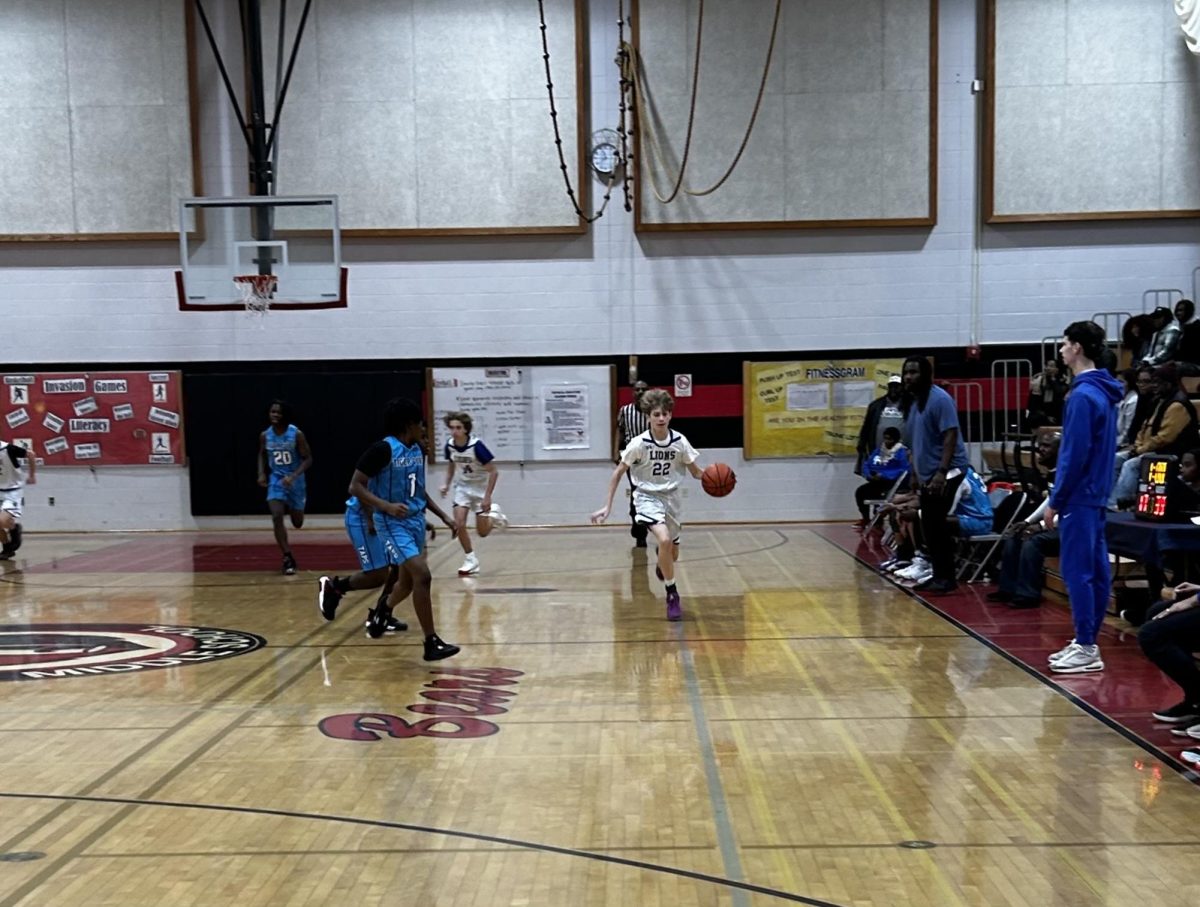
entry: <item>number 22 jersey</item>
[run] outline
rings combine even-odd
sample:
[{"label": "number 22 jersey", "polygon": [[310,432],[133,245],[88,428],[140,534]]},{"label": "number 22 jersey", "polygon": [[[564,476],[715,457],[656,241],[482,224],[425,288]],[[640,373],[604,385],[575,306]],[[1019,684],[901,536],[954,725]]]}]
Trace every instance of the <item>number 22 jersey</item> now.
[{"label": "number 22 jersey", "polygon": [[643,492],[657,494],[667,494],[677,489],[688,464],[694,463],[698,457],[698,453],[683,435],[669,430],[667,440],[656,441],[649,430],[632,440],[621,456],[621,462],[628,466],[635,488]]}]

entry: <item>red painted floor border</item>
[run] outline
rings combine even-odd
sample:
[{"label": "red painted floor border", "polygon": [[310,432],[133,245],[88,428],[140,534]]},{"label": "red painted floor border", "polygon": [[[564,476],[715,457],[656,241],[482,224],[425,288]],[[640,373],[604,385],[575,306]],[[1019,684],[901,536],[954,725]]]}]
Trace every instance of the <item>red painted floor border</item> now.
[{"label": "red painted floor border", "polygon": [[[1069,608],[1065,602],[1047,600],[1039,609],[1017,610],[986,601],[986,593],[995,590],[993,584],[961,584],[953,595],[923,597],[902,586],[896,587],[1017,663],[1195,783],[1200,783],[1200,774],[1179,758],[1184,749],[1200,751],[1200,740],[1186,741],[1170,734],[1171,727],[1152,719],[1151,712],[1175,704],[1181,697],[1180,689],[1143,655],[1137,643],[1137,630],[1118,618],[1108,618],[1099,640],[1106,670],[1093,675],[1054,675],[1048,669],[1045,656],[1061,648],[1074,635]],[[838,523],[806,527],[869,568],[874,568],[891,554],[878,543],[878,534],[865,537],[851,525]]]}]

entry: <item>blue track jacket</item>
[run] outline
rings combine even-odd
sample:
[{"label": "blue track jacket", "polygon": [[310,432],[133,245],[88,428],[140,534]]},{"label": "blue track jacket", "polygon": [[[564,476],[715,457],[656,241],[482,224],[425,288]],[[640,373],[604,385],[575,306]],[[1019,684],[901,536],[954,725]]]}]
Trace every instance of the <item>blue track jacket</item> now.
[{"label": "blue track jacket", "polygon": [[1104,369],[1095,369],[1076,376],[1071,384],[1066,401],[1056,479],[1050,498],[1050,506],[1059,512],[1086,507],[1105,508],[1114,480],[1114,456],[1116,448],[1117,405],[1124,396],[1122,385]]}]

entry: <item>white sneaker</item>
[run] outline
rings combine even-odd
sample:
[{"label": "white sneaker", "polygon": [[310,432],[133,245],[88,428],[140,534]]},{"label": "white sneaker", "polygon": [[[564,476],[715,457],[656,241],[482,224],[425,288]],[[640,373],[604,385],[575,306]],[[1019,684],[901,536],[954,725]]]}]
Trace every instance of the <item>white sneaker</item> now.
[{"label": "white sneaker", "polygon": [[1048,663],[1052,665],[1053,664],[1067,655],[1076,644],[1076,641],[1073,637],[1064,648],[1048,656]]},{"label": "white sneaker", "polygon": [[1078,644],[1073,644],[1067,654],[1050,665],[1050,671],[1057,673],[1091,673],[1103,670],[1104,666],[1098,646],[1086,646]]},{"label": "white sneaker", "polygon": [[927,573],[932,574],[932,569],[931,564],[922,558],[916,557],[908,567],[895,571],[894,574],[898,579],[905,580],[913,580]]},{"label": "white sneaker", "polygon": [[932,569],[927,569],[909,577],[903,580],[903,584],[915,586],[919,585],[933,579],[934,573]]},{"label": "white sneaker", "polygon": [[479,572],[479,563],[476,555],[473,553],[466,555],[463,563],[457,571],[459,576],[468,576]]},{"label": "white sneaker", "polygon": [[508,526],[508,519],[504,513],[499,509],[497,505],[493,504],[491,509],[486,515],[492,523],[494,528],[503,529]]}]

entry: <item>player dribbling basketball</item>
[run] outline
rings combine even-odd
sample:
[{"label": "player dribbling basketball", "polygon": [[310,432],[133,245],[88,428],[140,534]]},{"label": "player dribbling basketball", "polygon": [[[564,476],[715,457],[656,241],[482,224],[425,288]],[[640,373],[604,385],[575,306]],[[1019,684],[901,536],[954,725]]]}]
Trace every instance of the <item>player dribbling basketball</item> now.
[{"label": "player dribbling basketball", "polygon": [[650,429],[633,439],[622,453],[620,462],[610,478],[605,506],[590,515],[593,523],[602,523],[609,515],[614,495],[623,475],[629,471],[634,483],[633,500],[637,521],[647,526],[658,542],[658,559],[656,574],[664,582],[668,620],[677,621],[682,618],[681,601],[675,584],[674,565],[679,555],[679,543],[682,523],[679,485],[685,471],[699,480],[704,472],[698,462],[698,453],[682,434],[669,430],[675,402],[666,391],[655,389],[646,392],[642,399],[643,408],[649,413]]}]

